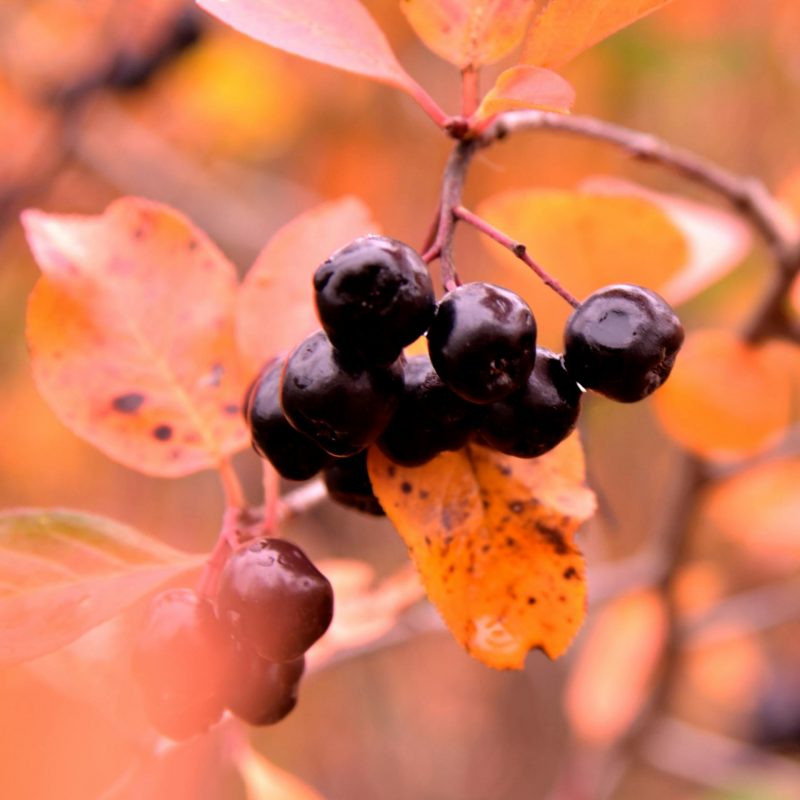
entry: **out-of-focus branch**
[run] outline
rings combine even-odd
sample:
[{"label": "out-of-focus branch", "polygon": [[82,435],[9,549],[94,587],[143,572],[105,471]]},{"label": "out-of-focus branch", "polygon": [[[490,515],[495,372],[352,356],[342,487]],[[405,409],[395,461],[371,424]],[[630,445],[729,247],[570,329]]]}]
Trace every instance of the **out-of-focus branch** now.
[{"label": "out-of-focus branch", "polygon": [[780,268],[795,274],[800,268],[800,238],[789,230],[779,205],[761,182],[754,178],[740,176],[688,150],[675,147],[658,137],[588,116],[568,115],[531,110],[505,113],[496,118],[481,134],[480,141],[484,146],[518,131],[541,130],[552,130],[606,142],[622,148],[637,160],[661,165],[716,194],[747,218],[762,235]]},{"label": "out-of-focus branch", "polygon": [[794,798],[800,783],[800,766],[793,760],[762,750],[747,743],[694,727],[674,718],[666,717],[656,721],[643,744],[642,755],[648,763],[661,771],[712,789],[740,790],[743,785],[757,786],[774,798]]}]

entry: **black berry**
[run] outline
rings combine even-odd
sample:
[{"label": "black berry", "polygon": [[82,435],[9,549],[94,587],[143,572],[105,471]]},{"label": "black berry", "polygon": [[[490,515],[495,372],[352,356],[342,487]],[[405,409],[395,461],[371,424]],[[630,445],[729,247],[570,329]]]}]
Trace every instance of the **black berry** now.
[{"label": "black berry", "polygon": [[249,392],[246,401],[246,420],[250,429],[253,448],[263,457],[268,459],[282,477],[293,480],[306,480],[314,476],[329,459],[328,454],[320,448],[314,440],[297,430],[286,420],[280,405],[280,379],[284,361],[278,361],[264,371]]},{"label": "black berry", "polygon": [[224,707],[223,690],[228,678],[232,648],[230,639],[218,621],[210,604],[188,589],[170,589],[156,596],[148,609],[134,646],[133,670],[142,691],[145,709],[152,723],[162,734],[177,740],[188,738],[205,731],[220,718]]},{"label": "black berry", "polygon": [[389,366],[368,366],[344,355],[334,348],[325,334],[320,330],[303,341],[288,358],[282,378],[281,406],[286,417],[295,428],[313,438],[326,452],[339,457],[354,455],[369,446],[383,431],[399,401],[403,386],[403,367],[400,359]]},{"label": "black berry", "polygon": [[600,289],[584,301],[571,315],[565,329],[565,365],[570,374],[583,386],[622,402],[635,402],[649,395],[667,379],[684,339],[683,327],[670,306],[658,294],[639,286],[620,284]]},{"label": "black berry", "polygon": [[253,725],[272,725],[285,718],[294,708],[297,702],[299,684],[305,668],[305,660],[303,656],[287,662],[273,662],[262,658],[244,646],[237,645],[230,679],[225,692],[226,707],[239,718]]},{"label": "black berry", "polygon": [[367,469],[367,450],[348,458],[332,460],[323,471],[324,479],[330,498],[339,504],[375,516],[383,516],[385,513],[373,492]]},{"label": "black berry", "polygon": [[425,264],[417,253],[406,244],[387,237],[371,235],[357,239],[335,253],[317,269],[313,281],[318,314],[323,328],[336,348],[350,355],[355,355],[369,363],[387,364],[398,358],[402,349],[424,333],[434,314],[435,300],[431,279]]},{"label": "black berry", "polygon": [[284,540],[265,538],[248,545],[232,554],[221,574],[217,603],[218,616],[234,637],[262,657],[272,661],[284,662],[299,658],[328,629],[333,613],[333,593],[330,583],[316,568],[299,547]]},{"label": "black berry", "polygon": [[405,388],[398,407],[384,432],[378,439],[378,445],[383,453],[393,462],[405,466],[419,466],[429,461],[439,453],[446,450],[458,450],[466,444],[473,429],[479,407],[466,401],[452,391],[443,381],[434,369],[428,356],[420,355],[408,359],[405,369]]},{"label": "black berry", "polygon": [[581,392],[575,381],[566,371],[559,356],[544,348],[538,348],[535,366],[523,390],[499,402],[486,407],[479,429],[478,441],[506,454],[522,458],[529,458],[539,456],[555,447],[574,429],[579,415]]},{"label": "black berry", "polygon": [[470,402],[484,404],[502,399],[523,386],[534,365],[536,346],[536,324],[530,308],[520,296],[508,290],[488,283],[476,282],[457,287],[442,298],[428,332],[429,354],[435,370],[452,390]]}]

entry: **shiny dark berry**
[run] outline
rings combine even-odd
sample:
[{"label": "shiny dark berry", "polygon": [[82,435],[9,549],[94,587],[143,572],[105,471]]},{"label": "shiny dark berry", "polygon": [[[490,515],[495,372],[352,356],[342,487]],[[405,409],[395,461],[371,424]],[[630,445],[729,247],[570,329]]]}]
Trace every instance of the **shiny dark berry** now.
[{"label": "shiny dark berry", "polygon": [[133,670],[142,691],[145,710],[154,727],[168,737],[179,740],[204,732],[220,718],[224,707],[223,690],[227,682],[233,649],[229,637],[218,621],[210,604],[190,589],[171,589],[158,594],[149,606],[134,645]]},{"label": "shiny dark berry", "polygon": [[428,332],[429,353],[433,366],[444,382],[455,392],[468,401],[481,404],[499,401],[523,386],[534,365],[536,346],[536,324],[530,308],[520,296],[506,289],[482,281],[457,287],[442,298]]},{"label": "shiny dark berry", "polygon": [[544,348],[538,348],[535,366],[523,390],[501,401],[487,406],[479,427],[478,441],[506,454],[522,458],[529,458],[541,455],[553,448],[566,438],[575,426],[579,415],[581,392],[575,381],[566,371],[559,356]]},{"label": "shiny dark berry", "polygon": [[345,356],[335,349],[325,334],[320,330],[302,342],[288,358],[282,378],[281,406],[286,417],[296,429],[313,438],[326,452],[339,457],[353,456],[374,442],[386,426],[398,403],[403,389],[403,366],[400,359],[388,366],[367,366],[356,360]]},{"label": "shiny dark berry", "polygon": [[286,717],[296,707],[299,684],[305,668],[305,660],[303,656],[287,662],[274,662],[262,658],[253,651],[240,644],[236,646],[230,680],[227,685],[225,695],[226,707],[236,716],[252,725],[272,725]]},{"label": "shiny dark berry", "polygon": [[417,252],[404,243],[387,237],[372,235],[357,239],[335,253],[317,269],[313,280],[317,310],[323,328],[336,348],[370,363],[387,364],[398,358],[402,349],[425,332],[434,314],[435,300],[431,279],[426,266]]},{"label": "shiny dark berry", "polygon": [[373,492],[367,469],[367,450],[348,458],[332,460],[323,471],[324,479],[330,498],[339,504],[358,511],[376,516],[383,516],[385,512]]},{"label": "shiny dark berry", "polygon": [[278,361],[268,367],[256,381],[246,400],[246,420],[250,429],[253,448],[260,455],[268,460],[282,477],[293,480],[306,480],[314,476],[329,459],[328,454],[320,448],[314,440],[297,430],[286,420],[280,405],[280,379],[284,361]]},{"label": "shiny dark berry", "polygon": [[571,315],[565,329],[565,366],[572,376],[583,386],[622,402],[635,402],[649,395],[667,379],[684,339],[683,327],[671,307],[657,294],[639,286],[620,284],[600,289],[584,301]]},{"label": "shiny dark berry", "polygon": [[465,445],[471,434],[480,408],[466,401],[451,390],[436,372],[428,356],[419,355],[408,359],[405,368],[405,388],[398,407],[388,425],[377,441],[379,448],[394,463],[405,466],[419,466],[429,461],[442,451],[459,449]]},{"label": "shiny dark berry", "polygon": [[299,658],[328,629],[333,613],[333,593],[330,583],[297,546],[284,540],[265,538],[248,545],[232,554],[221,574],[217,602],[217,610],[220,620],[236,639],[268,660],[282,662]]}]

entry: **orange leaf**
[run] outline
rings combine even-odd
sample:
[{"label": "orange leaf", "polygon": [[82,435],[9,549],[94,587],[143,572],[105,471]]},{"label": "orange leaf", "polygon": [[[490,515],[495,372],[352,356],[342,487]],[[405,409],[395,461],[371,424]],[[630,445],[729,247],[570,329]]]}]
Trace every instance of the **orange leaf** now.
[{"label": "orange leaf", "polygon": [[664,641],[666,622],[663,602],[656,592],[642,591],[618,599],[600,612],[570,674],[565,696],[566,711],[572,728],[580,738],[596,744],[605,744],[613,741],[625,730],[645,701]]},{"label": "orange leaf", "polygon": [[506,70],[498,77],[494,86],[484,98],[477,112],[477,118],[487,118],[505,111],[533,108],[551,111],[567,112],[574,103],[575,92],[572,86],[558,74],[547,69],[531,66],[521,65]]},{"label": "orange leaf", "polygon": [[672,0],[551,0],[533,22],[525,38],[520,62],[556,69],[595,44],[661,7],[668,4]]},{"label": "orange leaf", "polygon": [[415,95],[419,87],[398,62],[383,33],[369,14],[357,0],[220,0],[196,0],[201,7],[235,29],[264,43],[290,53],[380,81]]},{"label": "orange leaf", "polygon": [[462,69],[469,67],[476,67],[496,61],[507,55],[521,42],[535,6],[530,0],[401,0],[401,8],[417,34],[433,52]]},{"label": "orange leaf", "polygon": [[179,552],[126,526],[109,519],[80,512],[25,509],[0,513],[0,667],[41,656],[64,646],[92,628],[114,616],[173,577],[201,564],[202,557]]},{"label": "orange leaf", "polygon": [[236,292],[235,269],[201,231],[176,212],[164,206],[135,198],[122,198],[97,217],[57,216],[29,210],[22,216],[30,245],[43,273],[29,300],[27,330],[32,367],[39,390],[64,424],[111,457],[143,473],[176,477],[209,467],[246,444],[247,435],[239,409],[244,382],[237,362],[233,315]]},{"label": "orange leaf", "polygon": [[314,271],[331,253],[362,234],[379,232],[379,226],[371,218],[369,210],[355,197],[346,197],[316,207],[300,215],[276,232],[264,248],[245,278],[239,292],[237,316],[237,335],[240,349],[250,373],[255,374],[268,359],[291,349],[304,337],[319,326],[314,305],[312,278]]},{"label": "orange leaf", "polygon": [[677,304],[687,301],[723,277],[740,264],[752,247],[753,237],[751,228],[735,215],[726,211],[677,196],[654,191],[620,178],[602,176],[588,179],[581,184],[581,190],[612,196],[630,196],[644,198],[662,209],[684,236],[688,247],[688,260],[683,269],[656,288],[670,303]]},{"label": "orange leaf", "polygon": [[668,433],[686,448],[705,457],[722,461],[740,458],[757,453],[775,442],[785,431],[790,421],[792,388],[791,379],[780,359],[773,357],[770,345],[757,347],[746,344],[732,332],[725,330],[705,330],[691,333],[687,338],[669,379],[654,397],[655,409],[662,424]]},{"label": "orange leaf", "polygon": [[[589,192],[523,189],[504,192],[490,197],[479,206],[478,213],[495,226],[526,246],[531,257],[580,299],[609,283],[628,282],[658,288],[677,273],[687,262],[688,252],[685,238],[668,216],[654,203],[638,197],[615,197]],[[482,241],[497,265],[491,279],[521,294],[535,311],[541,344],[559,351],[563,345],[563,328],[571,309],[565,303],[555,302],[552,291],[546,287],[511,253],[483,236]],[[464,269],[464,280],[485,279],[485,274],[472,276]]]},{"label": "orange leaf", "polygon": [[794,570],[800,562],[800,529],[797,524],[800,519],[800,458],[791,456],[755,466],[715,485],[708,496],[705,511],[711,521],[727,536],[734,540],[747,551],[748,557],[783,570]]},{"label": "orange leaf", "polygon": [[375,447],[369,452],[368,467],[374,491],[409,549],[429,596],[458,642],[472,655],[489,666],[504,669],[522,669],[527,652],[538,646],[552,659],[563,654],[581,624],[585,613],[584,562],[572,539],[579,525],[594,513],[595,497],[584,485],[584,461],[579,440],[575,434],[551,452],[537,459],[519,460],[476,445],[459,452],[446,452],[420,468],[405,468],[392,464]]}]

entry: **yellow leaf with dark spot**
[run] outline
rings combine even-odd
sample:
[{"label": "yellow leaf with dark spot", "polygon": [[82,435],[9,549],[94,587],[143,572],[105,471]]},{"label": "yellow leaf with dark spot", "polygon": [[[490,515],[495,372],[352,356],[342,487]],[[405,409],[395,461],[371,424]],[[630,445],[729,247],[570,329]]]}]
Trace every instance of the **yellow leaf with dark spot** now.
[{"label": "yellow leaf with dark spot", "polygon": [[368,463],[373,489],[407,546],[429,596],[458,642],[472,655],[489,666],[502,669],[522,669],[527,652],[539,647],[552,659],[564,653],[584,619],[586,599],[583,558],[572,540],[576,529],[595,512],[595,495],[585,487],[583,452],[576,434],[549,453],[536,459],[516,459],[476,445],[458,452],[444,453],[422,467],[407,468],[394,465],[375,448],[370,451]]}]

